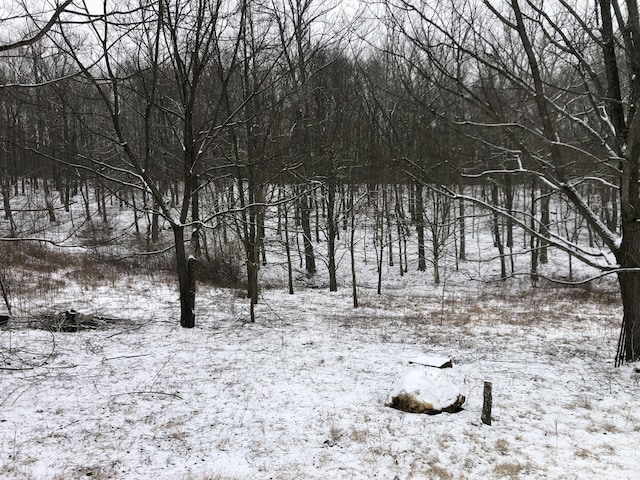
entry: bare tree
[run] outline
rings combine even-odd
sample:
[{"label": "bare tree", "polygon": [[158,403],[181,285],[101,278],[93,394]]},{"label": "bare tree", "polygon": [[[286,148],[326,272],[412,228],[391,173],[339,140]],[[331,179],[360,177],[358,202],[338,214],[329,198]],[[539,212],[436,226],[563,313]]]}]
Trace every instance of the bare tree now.
[{"label": "bare tree", "polygon": [[316,81],[317,74],[330,63],[330,59],[323,55],[327,45],[319,22],[331,8],[328,2],[315,0],[273,0],[273,10],[281,43],[281,49],[287,72],[292,105],[289,129],[291,140],[289,145],[291,157],[298,159],[302,165],[298,170],[301,188],[298,193],[300,221],[302,228],[305,270],[309,276],[315,274],[317,269],[311,231],[312,194],[318,188],[313,183],[314,177],[321,173],[318,162],[323,159],[314,135],[319,122],[323,121],[313,101],[319,96]]},{"label": "bare tree", "polygon": [[[514,159],[516,167],[510,168],[477,165],[483,176],[511,174],[521,178],[534,177],[555,195],[562,196],[586,222],[590,230],[596,234],[615,260],[615,265],[608,264],[605,252],[598,248],[583,247],[548,230],[546,218],[532,223],[511,217],[514,222],[540,240],[540,245],[558,248],[607,274],[617,273],[624,312],[616,364],[640,359],[640,261],[640,228],[636,213],[640,208],[639,168],[640,164],[640,115],[636,106],[640,98],[640,49],[636,43],[640,35],[640,24],[637,1],[598,0],[595,5],[577,1],[561,0],[552,6],[531,0],[512,0],[498,4],[494,2],[452,2],[436,11],[430,2],[419,0],[390,1],[388,12],[395,20],[394,25],[414,51],[421,52],[421,56],[406,59],[424,81],[439,85],[448,96],[465,102],[474,108],[465,115],[456,117],[443,110],[435,112],[457,128],[489,149]],[[621,205],[621,235],[610,228],[591,206],[586,195],[588,187],[595,184],[618,185]],[[497,80],[504,86],[497,99],[482,87]],[[478,198],[450,192],[453,197],[487,205]],[[510,216],[505,209],[493,207],[503,215]],[[509,109],[500,108],[497,100],[505,102]]]},{"label": "bare tree", "polygon": [[66,0],[53,3],[46,2],[37,13],[30,7],[28,9],[26,4],[22,5],[24,11],[18,12],[11,11],[8,17],[0,19],[0,24],[18,24],[17,28],[22,38],[11,41],[0,45],[0,53],[9,51],[32,45],[38,42],[45,37],[50,30],[58,23],[61,17],[69,8],[73,4],[74,0]]},{"label": "bare tree", "polygon": [[[97,59],[79,49],[75,36],[86,33],[63,28],[54,38],[74,60],[102,102],[102,109],[110,120],[110,129],[101,135],[109,140],[113,148],[122,152],[116,160],[91,159],[91,168],[97,171],[102,179],[141,190],[153,198],[154,214],[159,214],[171,227],[176,258],[181,310],[181,326],[188,328],[195,326],[195,265],[199,252],[202,228],[208,225],[200,215],[199,194],[206,182],[212,181],[218,168],[210,163],[210,152],[215,140],[233,115],[221,115],[222,94],[213,97],[207,87],[212,59],[221,56],[219,52],[226,49],[232,52],[230,62],[239,40],[231,20],[241,16],[241,5],[231,6],[222,1],[212,2],[201,0],[165,0],[153,2],[142,1],[124,10],[109,10],[106,4],[101,15],[84,13],[90,18],[90,38],[83,40],[94,48],[100,47]],[[167,199],[161,185],[159,152],[179,188]],[[168,126],[167,144],[158,151],[152,133],[152,125],[159,119]],[[144,132],[141,142],[135,131],[127,128],[127,119],[141,115]],[[141,93],[144,108],[139,109],[129,98],[132,91]],[[141,85],[132,85],[132,79],[143,79]],[[226,78],[234,69],[229,67],[222,76]],[[135,38],[141,43],[132,48]],[[225,28],[229,29],[230,35],[225,35]]]}]

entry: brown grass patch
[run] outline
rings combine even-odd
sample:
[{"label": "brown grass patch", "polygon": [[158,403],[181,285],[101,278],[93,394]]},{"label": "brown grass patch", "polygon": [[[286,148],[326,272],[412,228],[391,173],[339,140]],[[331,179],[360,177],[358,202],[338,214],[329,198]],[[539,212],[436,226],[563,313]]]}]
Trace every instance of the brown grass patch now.
[{"label": "brown grass patch", "polygon": [[94,286],[106,283],[114,284],[124,276],[145,275],[155,279],[159,275],[163,276],[172,275],[174,269],[169,255],[143,255],[119,256],[105,251],[68,249],[32,241],[23,241],[19,242],[0,242],[0,256],[7,260],[4,264],[8,284],[31,284],[40,293],[63,288],[70,280],[88,286]]},{"label": "brown grass patch", "polygon": [[430,465],[424,472],[426,478],[442,480],[450,480],[455,477],[446,469],[439,465]]},{"label": "brown grass patch", "polygon": [[518,462],[504,462],[497,464],[494,468],[494,474],[499,478],[503,478],[516,479],[520,478],[522,474],[528,470],[529,466],[528,464],[522,464]]}]

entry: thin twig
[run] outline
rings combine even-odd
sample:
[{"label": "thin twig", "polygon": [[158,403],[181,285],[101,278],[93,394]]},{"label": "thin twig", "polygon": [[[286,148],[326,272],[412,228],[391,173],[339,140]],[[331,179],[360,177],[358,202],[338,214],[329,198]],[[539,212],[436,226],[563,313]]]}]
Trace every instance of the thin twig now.
[{"label": "thin twig", "polygon": [[117,396],[130,395],[135,395],[154,394],[168,396],[177,398],[182,400],[183,398],[179,395],[174,393],[170,393],[159,391],[133,391],[129,392],[124,392],[116,394],[111,395],[110,397],[112,398]]}]

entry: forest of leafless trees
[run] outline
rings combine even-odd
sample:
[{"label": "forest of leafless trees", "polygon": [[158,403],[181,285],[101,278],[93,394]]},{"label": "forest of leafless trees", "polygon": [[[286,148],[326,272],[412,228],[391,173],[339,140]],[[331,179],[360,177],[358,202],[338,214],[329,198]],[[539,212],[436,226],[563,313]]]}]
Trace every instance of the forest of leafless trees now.
[{"label": "forest of leafless trees", "polygon": [[[456,258],[465,261],[465,220],[473,209],[489,214],[504,279],[515,272],[510,252],[516,237],[525,239],[530,278],[534,284],[551,248],[566,253],[571,262],[582,262],[618,278],[624,313],[616,362],[640,360],[640,115],[636,108],[640,92],[640,21],[637,0],[552,0],[465,1],[391,0],[386,2],[310,0],[137,0],[133,2],[73,0],[39,2],[5,2],[1,20],[5,32],[0,50],[0,165],[3,214],[0,248],[16,240],[33,241],[47,237],[22,221],[24,195],[40,192],[49,223],[72,204],[82,204],[88,220],[109,223],[107,201],[131,212],[137,241],[128,247],[149,253],[172,248],[181,299],[181,326],[195,326],[196,262],[210,255],[211,238],[232,232],[242,253],[248,297],[257,304],[265,225],[276,210],[278,230],[291,265],[290,222],[299,226],[305,272],[312,276],[320,267],[329,269],[329,289],[336,290],[335,240],[341,235],[353,235],[355,211],[363,205],[372,212],[378,261],[395,262],[399,268],[432,269],[435,283],[440,281],[439,265],[445,244],[454,236]],[[408,266],[404,238],[411,232],[417,236],[418,264]],[[313,249],[320,239],[327,244],[326,267],[318,263]],[[588,232],[587,241],[576,236],[578,230]]]}]

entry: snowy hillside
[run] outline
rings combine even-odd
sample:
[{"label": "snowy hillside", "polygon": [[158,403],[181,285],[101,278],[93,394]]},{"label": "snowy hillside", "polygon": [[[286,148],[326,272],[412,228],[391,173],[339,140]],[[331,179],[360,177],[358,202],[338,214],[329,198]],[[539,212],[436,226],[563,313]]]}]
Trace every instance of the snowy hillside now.
[{"label": "snowy hillside", "polygon": [[[193,330],[180,329],[175,319],[179,308],[175,292],[165,284],[124,277],[119,285],[61,290],[54,308],[97,309],[102,315],[129,315],[131,324],[71,333],[53,333],[16,326],[0,331],[2,392],[0,418],[0,477],[9,479],[124,478],[242,479],[411,478],[637,478],[640,459],[635,443],[640,429],[638,392],[640,376],[632,366],[613,369],[611,359],[617,337],[620,312],[615,295],[600,291],[535,289],[469,283],[437,292],[420,285],[404,287],[377,297],[370,289],[362,292],[363,308],[352,310],[348,288],[331,295],[323,291],[303,291],[291,296],[275,290],[264,291],[256,324],[247,324],[247,302],[233,291],[213,289],[200,292],[199,325]],[[453,357],[455,367],[446,372],[467,398],[462,413],[431,416],[405,413],[386,407],[396,377],[415,367],[409,360],[423,354]],[[494,382],[493,426],[479,422],[483,380]]]}]

